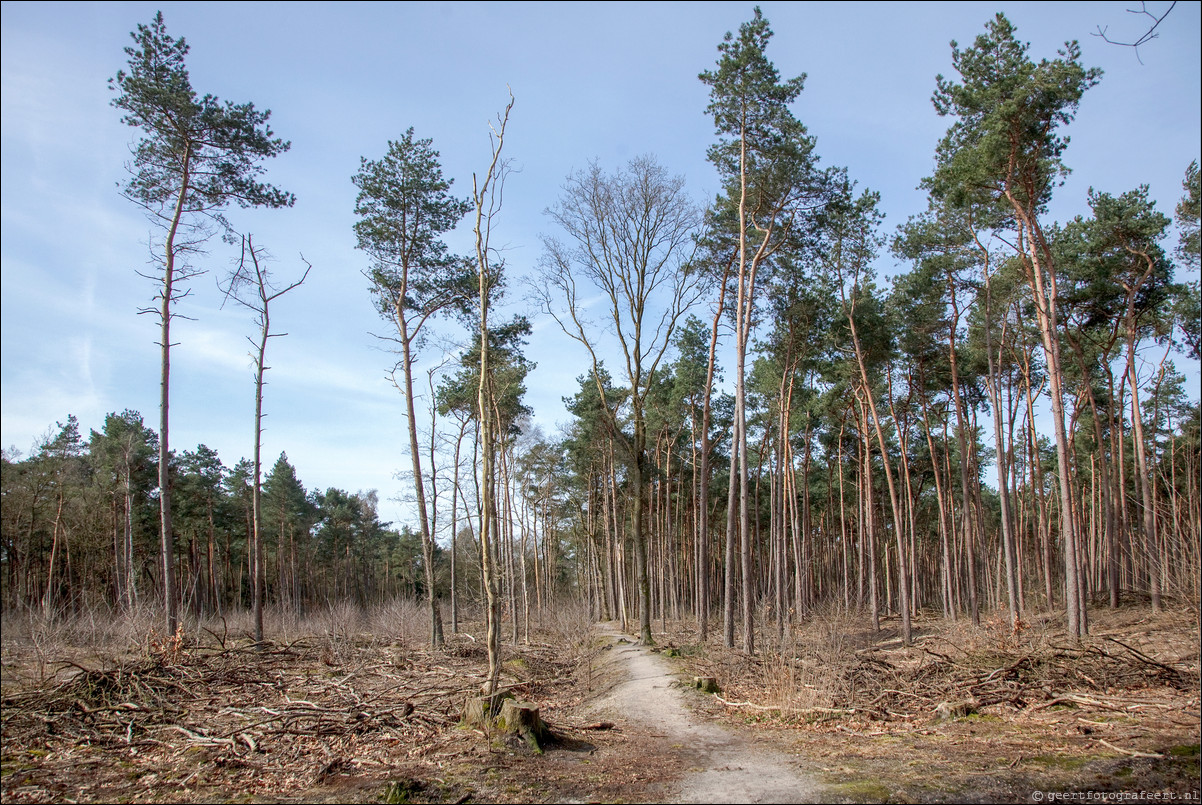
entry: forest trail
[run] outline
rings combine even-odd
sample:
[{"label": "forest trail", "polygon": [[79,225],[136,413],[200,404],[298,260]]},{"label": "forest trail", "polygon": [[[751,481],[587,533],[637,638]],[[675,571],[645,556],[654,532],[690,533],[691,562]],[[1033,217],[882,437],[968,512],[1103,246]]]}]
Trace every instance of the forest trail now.
[{"label": "forest trail", "polygon": [[612,720],[621,727],[625,722],[646,732],[647,738],[673,748],[681,757],[683,774],[671,802],[790,803],[817,801],[822,790],[818,782],[804,774],[795,760],[765,744],[756,745],[754,737],[715,724],[702,722],[688,710],[684,697],[689,689],[683,688],[669,662],[647,647],[638,645],[633,637],[621,634],[614,624],[600,624],[601,636],[608,642],[608,671],[616,677],[616,684],[590,705],[589,711]]}]

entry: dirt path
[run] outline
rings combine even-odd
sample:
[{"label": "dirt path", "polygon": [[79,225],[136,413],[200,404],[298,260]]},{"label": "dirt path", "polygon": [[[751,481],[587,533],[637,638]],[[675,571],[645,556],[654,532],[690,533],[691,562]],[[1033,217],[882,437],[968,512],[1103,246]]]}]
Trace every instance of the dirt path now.
[{"label": "dirt path", "polygon": [[675,749],[682,759],[679,789],[667,802],[791,803],[817,801],[822,789],[818,783],[804,774],[797,761],[768,746],[716,724],[700,722],[688,709],[683,696],[692,694],[683,689],[669,662],[657,653],[634,643],[634,637],[620,634],[613,625],[602,624],[602,635],[611,643],[609,666],[622,675],[616,685],[595,701],[589,708],[592,713],[620,724],[634,722],[650,739]]}]

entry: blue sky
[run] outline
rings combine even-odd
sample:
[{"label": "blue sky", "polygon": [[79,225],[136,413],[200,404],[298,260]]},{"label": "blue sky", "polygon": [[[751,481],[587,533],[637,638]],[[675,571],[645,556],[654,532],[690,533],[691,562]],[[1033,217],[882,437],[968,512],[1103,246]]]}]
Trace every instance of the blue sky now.
[{"label": "blue sky", "polygon": [[[752,16],[752,3],[44,3],[2,3],[2,251],[0,444],[26,453],[53,424],[75,413],[84,430],[101,427],[106,413],[132,407],[158,427],[158,322],[136,311],[149,304],[157,288],[135,272],[146,268],[148,223],[117,191],[136,132],[121,124],[106,81],[125,66],[129,32],[162,8],[169,33],[188,39],[191,80],[198,91],[272,110],[272,126],[293,148],[268,164],[268,179],[298,196],[294,209],[231,213],[231,221],[273,252],[281,278],[300,272],[300,252],[314,267],[307,284],[277,302],[272,319],[287,336],[270,344],[264,451],[268,462],[285,449],[308,488],[378,489],[385,520],[404,517],[395,473],[408,465],[401,396],[385,377],[394,361],[372,334],[388,330],[373,310],[353,236],[354,174],[361,156],[376,158],[411,125],[441,152],[444,172],[464,196],[489,159],[488,122],[505,106],[509,84],[516,98],[505,148],[514,165],[496,235],[513,270],[512,311],[524,311],[518,277],[537,266],[543,234],[556,234],[543,212],[556,199],[566,174],[596,159],[609,170],[640,154],[654,154],[704,204],[718,188],[704,152],[715,139],[698,73],[713,66],[722,36]],[[1090,35],[1102,24],[1113,39],[1136,39],[1147,25],[1123,3],[761,3],[776,34],[768,53],[784,77],[809,76],[795,112],[816,137],[823,164],[846,166],[861,185],[881,191],[888,232],[926,206],[917,183],[930,172],[935,144],[948,125],[930,106],[936,73],[951,73],[949,40],[968,45],[995,11],[1005,11],[1038,58],[1051,58],[1066,39],[1080,40],[1085,64],[1104,68],[1103,82],[1085,94],[1065,157],[1074,174],[1058,192],[1051,213],[1060,221],[1085,211],[1088,187],[1118,194],[1146,182],[1162,210],[1172,212],[1187,164],[1200,156],[1200,3],[1180,2],[1140,55]],[[197,279],[173,334],[172,447],[212,446],[229,467],[251,452],[253,378],[245,338],[254,326],[246,310],[222,305],[215,281],[229,268],[234,251],[214,238]],[[551,323],[535,317],[529,402],[548,435],[567,419],[560,398],[573,392],[586,360]],[[470,224],[448,239],[454,249],[468,251]],[[887,255],[878,268],[885,276],[898,269]],[[1168,2],[1148,2],[1148,10],[1162,13]]]}]

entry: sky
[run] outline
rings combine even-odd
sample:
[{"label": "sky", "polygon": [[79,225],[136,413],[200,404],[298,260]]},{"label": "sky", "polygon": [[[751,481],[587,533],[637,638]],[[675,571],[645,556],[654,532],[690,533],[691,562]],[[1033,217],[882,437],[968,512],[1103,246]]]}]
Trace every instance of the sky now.
[{"label": "sky", "polygon": [[[636,156],[654,155],[702,205],[718,193],[718,178],[704,155],[716,139],[699,73],[714,66],[722,36],[752,17],[753,3],[664,3],[24,3],[2,3],[2,169],[0,173],[0,445],[24,455],[71,413],[84,431],[102,428],[106,413],[134,409],[157,430],[159,379],[158,321],[137,311],[151,304],[158,287],[137,274],[148,270],[150,224],[118,191],[138,132],[122,124],[107,81],[125,66],[131,31],[162,9],[169,34],[188,40],[191,81],[197,92],[270,110],[273,131],[292,143],[289,152],[265,163],[267,180],[297,196],[292,209],[230,211],[231,223],[270,251],[280,280],[299,278],[306,259],[313,267],[307,281],[272,306],[273,332],[288,333],[268,345],[264,464],[286,451],[307,489],[378,490],[382,519],[405,522],[406,426],[401,395],[386,377],[395,360],[379,337],[390,330],[373,308],[365,277],[369,259],[355,248],[352,175],[411,127],[440,151],[443,169],[462,197],[491,158],[489,124],[515,95],[504,151],[514,166],[494,235],[512,272],[507,312],[529,314],[535,329],[526,354],[538,365],[526,383],[535,421],[549,437],[569,421],[561,397],[575,393],[588,359],[526,301],[521,280],[537,268],[544,236],[558,235],[544,211],[557,200],[566,177],[595,160],[609,172]],[[761,3],[775,34],[767,52],[783,77],[808,75],[794,112],[816,138],[823,165],[845,165],[859,184],[881,192],[886,233],[926,207],[918,183],[932,171],[935,145],[949,124],[931,106],[936,74],[952,74],[950,41],[968,45],[997,11],[1005,12],[1036,59],[1053,58],[1066,40],[1079,40],[1085,65],[1104,69],[1103,81],[1084,95],[1064,158],[1073,173],[1057,192],[1049,214],[1061,222],[1086,211],[1089,187],[1117,195],[1146,183],[1160,210],[1172,214],[1186,168],[1200,151],[1200,3],[1180,2],[1138,53],[1093,36],[1101,25],[1112,40],[1135,41],[1152,21],[1123,2]],[[252,313],[223,301],[217,284],[238,254],[214,237],[172,331],[171,446],[179,452],[207,444],[231,467],[253,449]],[[470,221],[446,239],[461,254],[471,249]],[[877,270],[886,277],[903,268],[883,254]],[[443,359],[442,349],[422,356],[421,371]],[[1169,2],[1147,2],[1148,12],[1162,14]]]}]

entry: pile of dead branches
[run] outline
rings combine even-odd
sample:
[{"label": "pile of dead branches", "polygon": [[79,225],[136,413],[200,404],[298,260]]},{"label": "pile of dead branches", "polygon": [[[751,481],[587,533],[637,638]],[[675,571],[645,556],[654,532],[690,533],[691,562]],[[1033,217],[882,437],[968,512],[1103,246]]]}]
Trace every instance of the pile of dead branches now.
[{"label": "pile of dead branches", "polygon": [[1038,646],[1014,653],[959,654],[945,653],[925,644],[918,647],[924,656],[916,663],[891,661],[886,651],[861,650],[855,664],[846,672],[848,694],[833,702],[833,706],[868,714],[881,719],[933,711],[944,703],[959,703],[971,710],[1002,704],[1017,710],[1033,711],[1058,704],[1070,704],[1120,708],[1107,703],[1106,697],[1125,697],[1149,688],[1170,688],[1181,691],[1197,689],[1197,679],[1186,670],[1154,659],[1113,637],[1104,643],[1078,646]]},{"label": "pile of dead branches", "polygon": [[56,741],[114,746],[188,744],[257,752],[291,738],[382,734],[421,740],[457,720],[456,702],[478,682],[453,667],[399,670],[384,652],[364,653],[356,667],[334,669],[320,660],[324,647],[295,643],[284,647],[257,651],[253,648],[184,652],[170,662],[158,657],[121,662],[97,670],[70,663],[74,672],[58,684],[4,695],[2,733],[5,741],[27,746],[45,746]]},{"label": "pile of dead branches", "polygon": [[[417,780],[438,790],[418,798],[455,799],[465,793],[457,782],[439,782],[437,771],[449,758],[474,757],[483,747],[474,732],[457,729],[465,701],[480,690],[488,668],[482,642],[466,634],[447,634],[447,644],[436,651],[406,632],[366,631],[342,622],[297,640],[254,645],[249,638],[234,641],[210,632],[213,641],[178,634],[121,650],[66,651],[26,665],[6,661],[4,685],[0,692],[0,753],[4,768],[0,789],[4,801],[118,801],[224,799],[231,795],[302,798],[318,788],[328,793],[345,785],[397,787],[397,780]],[[550,705],[571,692],[575,652],[551,643],[504,646],[501,686]]]},{"label": "pile of dead branches", "polygon": [[690,660],[694,671],[716,678],[724,691],[715,697],[724,707],[806,721],[850,718],[880,721],[918,721],[966,715],[989,707],[994,714],[1047,713],[1057,706],[1126,713],[1150,708],[1167,713],[1184,706],[1191,714],[1198,709],[1199,662],[1196,632],[1166,615],[1162,623],[1121,625],[1118,635],[1093,634],[1075,646],[1047,629],[1037,634],[989,626],[930,630],[908,648],[888,634],[873,641],[870,636],[835,628],[810,628],[779,648],[751,656],[723,649],[701,651]]}]

